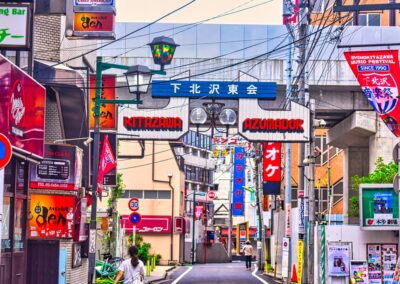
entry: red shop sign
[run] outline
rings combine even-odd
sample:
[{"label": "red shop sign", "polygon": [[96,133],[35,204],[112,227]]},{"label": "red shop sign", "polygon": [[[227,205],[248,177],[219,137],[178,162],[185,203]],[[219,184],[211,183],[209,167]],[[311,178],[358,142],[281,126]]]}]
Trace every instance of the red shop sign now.
[{"label": "red shop sign", "polygon": [[264,182],[281,182],[281,143],[270,143],[266,142],[268,143],[264,143],[263,152],[263,178]]},{"label": "red shop sign", "polygon": [[[142,215],[141,222],[136,225],[136,233],[154,233],[159,234],[170,233],[172,228],[171,227],[172,220],[171,216],[147,215]],[[126,233],[133,233],[133,224],[129,219],[129,215],[123,215],[121,222],[121,228],[124,228]]]},{"label": "red shop sign", "polygon": [[0,132],[7,136],[13,146],[33,154],[42,158],[44,153],[44,128],[45,106],[45,88],[2,55],[0,57]]}]

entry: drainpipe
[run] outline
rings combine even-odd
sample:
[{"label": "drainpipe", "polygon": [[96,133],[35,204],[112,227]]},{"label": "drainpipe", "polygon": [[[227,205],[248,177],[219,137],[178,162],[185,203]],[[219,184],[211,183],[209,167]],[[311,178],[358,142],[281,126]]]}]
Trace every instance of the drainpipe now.
[{"label": "drainpipe", "polygon": [[168,183],[171,189],[171,202],[172,212],[171,216],[172,220],[171,229],[171,250],[170,254],[171,262],[173,259],[173,231],[174,205],[174,189],[172,186],[171,181],[172,177],[172,173],[168,173],[168,180],[157,180],[155,177],[155,142],[153,139],[152,144],[152,180],[153,182],[157,182]]},{"label": "drainpipe", "polygon": [[173,174],[172,173],[168,173],[169,182],[168,182],[171,189],[171,214],[172,224],[170,236],[171,243],[170,248],[170,260],[172,263],[173,259],[173,238],[174,212],[174,187],[173,187],[171,182]]}]

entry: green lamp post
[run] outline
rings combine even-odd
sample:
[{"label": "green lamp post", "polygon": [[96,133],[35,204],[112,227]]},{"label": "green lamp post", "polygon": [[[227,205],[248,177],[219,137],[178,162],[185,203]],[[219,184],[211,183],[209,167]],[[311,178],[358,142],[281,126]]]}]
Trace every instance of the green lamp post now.
[{"label": "green lamp post", "polygon": [[[95,263],[96,261],[96,226],[97,204],[97,184],[99,164],[99,151],[100,129],[100,109],[102,104],[141,104],[140,95],[147,93],[151,80],[153,74],[166,75],[166,73],[163,69],[165,64],[170,64],[174,54],[175,49],[177,45],[175,45],[173,52],[162,53],[157,56],[157,61],[154,56],[155,63],[161,65],[161,70],[152,70],[145,66],[140,65],[128,66],[104,62],[102,61],[102,57],[97,57],[96,68],[96,90],[94,112],[94,128],[93,161],[92,190],[92,206],[91,211],[89,239],[90,243],[89,248],[89,282],[93,279]],[[101,95],[102,91],[102,73],[109,69],[127,70],[125,74],[128,86],[129,92],[136,95],[135,99],[127,100],[112,100],[102,99]],[[159,45],[162,43],[156,41],[157,37],[154,42]]]}]

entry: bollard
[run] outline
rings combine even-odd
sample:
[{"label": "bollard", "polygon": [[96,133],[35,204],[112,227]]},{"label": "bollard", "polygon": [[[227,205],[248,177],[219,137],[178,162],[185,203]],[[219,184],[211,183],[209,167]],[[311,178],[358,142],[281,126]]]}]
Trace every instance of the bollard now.
[{"label": "bollard", "polygon": [[156,266],[156,255],[153,256],[153,260],[154,270]]},{"label": "bollard", "polygon": [[147,259],[146,266],[146,276],[149,277],[150,275],[150,259]]}]

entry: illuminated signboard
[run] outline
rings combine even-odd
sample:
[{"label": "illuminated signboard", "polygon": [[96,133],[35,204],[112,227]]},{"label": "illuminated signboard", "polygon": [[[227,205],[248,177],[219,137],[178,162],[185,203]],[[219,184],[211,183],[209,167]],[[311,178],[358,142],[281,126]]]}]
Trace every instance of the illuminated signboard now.
[{"label": "illuminated signboard", "polygon": [[281,143],[276,142],[272,143],[265,142],[263,145],[263,191],[264,195],[280,195],[281,175]]},{"label": "illuminated signboard", "polygon": [[127,134],[127,137],[137,136],[137,139],[173,140],[177,140],[187,133],[189,130],[189,98],[171,98],[169,103],[165,108],[157,109],[140,109],[135,105],[128,106],[124,105],[119,107],[118,120],[118,131],[119,135]]},{"label": "illuminated signboard", "polygon": [[[172,227],[172,220],[171,216],[147,215],[142,215],[141,222],[136,225],[136,232],[141,233],[157,233],[155,234],[171,233]],[[133,233],[133,223],[129,219],[129,215],[123,215],[121,219],[121,228],[124,228],[126,233]]]},{"label": "illuminated signboard", "polygon": [[75,6],[96,6],[100,5],[113,6],[114,4],[114,0],[75,0],[74,3]]},{"label": "illuminated signboard", "polygon": [[74,235],[74,218],[75,196],[54,195],[35,194],[31,194],[30,207],[28,216],[29,222],[29,231],[28,236],[31,238],[50,238],[54,239],[67,238],[72,238]]},{"label": "illuminated signboard", "polygon": [[29,5],[14,5],[0,4],[0,48],[11,49],[27,49],[29,46],[29,34],[30,10]]},{"label": "illuminated signboard", "polygon": [[245,162],[246,158],[245,155],[245,151],[243,147],[235,147],[234,152],[234,161],[233,188],[232,211],[232,216],[244,216],[244,199],[245,195],[243,186],[245,185],[245,166],[246,168]]},{"label": "illuminated signboard", "polygon": [[306,107],[291,101],[290,110],[265,110],[259,107],[257,100],[247,99],[239,99],[239,106],[238,129],[239,134],[250,141],[286,142],[305,142],[309,141],[311,128],[310,121],[310,110]]},{"label": "illuminated signboard", "polygon": [[74,16],[74,32],[83,32],[87,33],[96,32],[113,32],[114,30],[115,19],[114,13],[109,13],[87,12],[77,12]]}]

